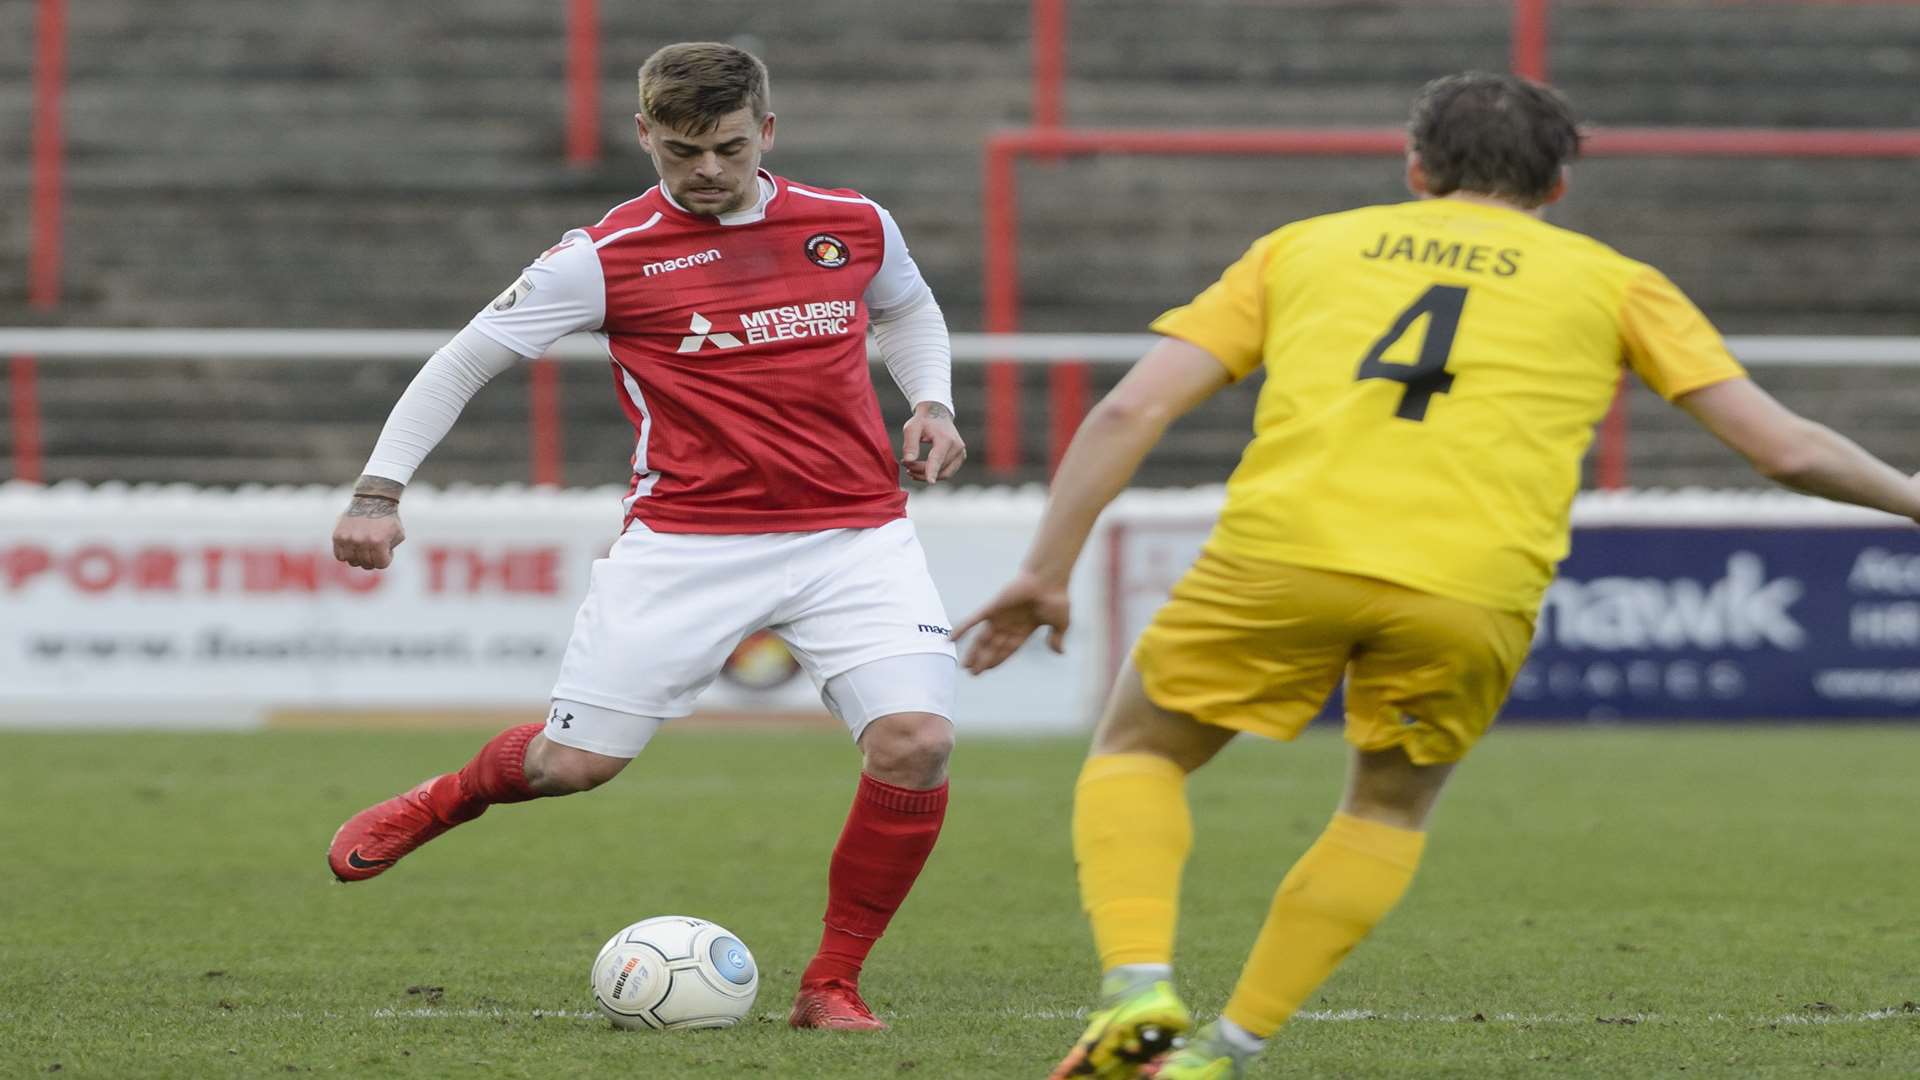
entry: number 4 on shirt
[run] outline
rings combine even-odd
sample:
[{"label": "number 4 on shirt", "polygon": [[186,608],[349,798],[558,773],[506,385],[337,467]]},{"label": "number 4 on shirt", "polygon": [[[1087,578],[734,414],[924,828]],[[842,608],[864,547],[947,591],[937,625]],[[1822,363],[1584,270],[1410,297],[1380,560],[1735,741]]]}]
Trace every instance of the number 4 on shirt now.
[{"label": "number 4 on shirt", "polygon": [[[1450,391],[1454,376],[1446,368],[1468,291],[1467,287],[1434,285],[1399,315],[1393,324],[1371,347],[1358,368],[1355,381],[1378,378],[1404,383],[1406,387],[1395,413],[1400,419],[1423,421],[1432,395]],[[1410,364],[1386,362],[1383,357],[1423,314],[1429,317],[1417,362]]]}]

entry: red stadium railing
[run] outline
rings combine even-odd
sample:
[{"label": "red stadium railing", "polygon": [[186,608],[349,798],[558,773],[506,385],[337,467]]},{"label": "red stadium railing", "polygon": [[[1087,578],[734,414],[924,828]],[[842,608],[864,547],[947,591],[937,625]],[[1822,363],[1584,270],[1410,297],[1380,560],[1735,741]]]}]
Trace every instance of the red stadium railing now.
[{"label": "red stadium railing", "polygon": [[589,166],[598,162],[601,155],[599,127],[599,49],[600,33],[596,0],[568,0],[566,15],[566,80],[567,92],[566,153],[568,165]]},{"label": "red stadium railing", "polygon": [[[1064,123],[1064,94],[1069,0],[1031,0],[1030,15],[1031,51],[1031,88],[1030,127],[1043,129],[1057,127]],[[1543,81],[1547,78],[1549,0],[1512,0],[1511,37],[1511,68],[1517,73]]]},{"label": "red stadium railing", "polygon": [[[1405,149],[1403,129],[1236,129],[1184,130],[1055,128],[1003,131],[989,137],[985,150],[983,267],[987,326],[990,333],[1016,333],[1020,322],[1019,245],[1016,163],[1023,157],[1051,158],[1100,154],[1169,155],[1401,156]],[[1618,128],[1593,131],[1583,152],[1593,157],[1920,158],[1920,129],[1846,130]],[[1049,441],[1055,463],[1086,407],[1084,365],[1054,364]],[[990,396],[987,457],[989,468],[1004,475],[1022,462],[1017,408]],[[1617,401],[1601,431],[1595,479],[1605,488],[1626,486],[1625,413]]]},{"label": "red stadium railing", "polygon": [[1063,119],[1066,38],[1068,0],[1031,0],[1030,31],[1032,36],[1030,125],[1035,128],[1047,129],[1059,126]]},{"label": "red stadium railing", "polygon": [[[1328,156],[1347,155],[1397,156],[1405,152],[1402,129],[1224,129],[1206,130],[1078,129],[1063,125],[1067,0],[1032,0],[1033,50],[1032,125],[990,135],[985,146],[983,196],[985,325],[990,334],[1019,331],[1017,161],[1024,157],[1047,158],[1108,153],[1147,155],[1195,154]],[[1867,130],[1728,128],[1624,128],[1598,132],[1585,151],[1596,156],[1754,157],[1920,157],[1920,129]],[[993,362],[988,367],[986,464],[991,472],[1005,478],[1023,463],[1018,369],[1012,362]],[[1511,0],[1510,62],[1515,72],[1544,81],[1550,62],[1549,15],[1553,0]],[[1067,362],[1049,368],[1049,462],[1055,466],[1088,406],[1086,366]],[[1599,432],[1595,477],[1601,487],[1627,486],[1627,421],[1623,394],[1615,402]],[[1856,3],[1860,0],[1784,0],[1790,3]]]},{"label": "red stadium railing", "polygon": [[[66,86],[66,0],[37,0],[34,52],[27,301],[34,310],[51,311],[59,304],[64,246],[62,207],[64,191],[64,118]],[[588,167],[599,160],[599,22],[595,0],[569,0],[566,12],[566,150],[568,164]],[[11,433],[12,478],[40,483],[45,473],[40,420],[37,361],[30,353],[10,357],[6,382]],[[561,483],[561,432],[557,369],[549,359],[533,364],[530,393],[532,479],[536,483]]]},{"label": "red stadium railing", "polygon": [[[1032,127],[990,135],[986,145],[984,204],[986,325],[990,333],[1014,333],[1020,324],[1016,163],[1020,158],[1096,154],[1399,154],[1401,135],[1395,129],[1153,131],[1077,130],[1063,126],[1068,0],[1031,0],[1032,66]],[[27,299],[33,309],[47,311],[58,305],[61,289],[66,0],[37,0]],[[1920,131],[1732,129],[1620,129],[1599,133],[1590,152],[1629,156],[1920,157]],[[567,160],[583,167],[599,159],[599,25],[596,0],[569,0],[566,10]],[[36,360],[30,353],[12,356],[7,379],[14,477],[38,482],[44,476]],[[1007,360],[989,364],[986,457],[990,471],[1005,476],[1021,464],[1019,368]],[[556,370],[541,360],[530,381],[532,479],[538,483],[560,483],[561,434]],[[1088,371],[1084,364],[1060,363],[1049,369],[1050,459],[1056,462],[1088,404]],[[1549,67],[1548,18],[1552,0],[1512,0],[1511,63],[1516,71],[1544,79]],[[1598,477],[1604,486],[1625,485],[1624,412],[1617,408],[1603,429]]]},{"label": "red stadium railing", "polygon": [[[601,33],[596,0],[568,0],[566,11],[566,159],[569,166],[589,169],[601,159],[599,50]],[[530,368],[529,401],[532,479],[535,484],[560,485],[563,481],[562,428],[558,370],[552,358],[540,358]]]},{"label": "red stadium railing", "polygon": [[[49,311],[59,304],[62,244],[63,126],[65,79],[65,0],[40,0],[37,10],[33,88],[29,257],[27,299],[31,309]],[[39,408],[37,363],[33,356],[24,354],[11,357],[8,378],[15,478],[39,483],[44,477]]]},{"label": "red stadium railing", "polygon": [[1546,81],[1548,77],[1549,42],[1548,37],[1548,14],[1551,0],[1514,0],[1510,25],[1510,64],[1513,72],[1535,80]]}]

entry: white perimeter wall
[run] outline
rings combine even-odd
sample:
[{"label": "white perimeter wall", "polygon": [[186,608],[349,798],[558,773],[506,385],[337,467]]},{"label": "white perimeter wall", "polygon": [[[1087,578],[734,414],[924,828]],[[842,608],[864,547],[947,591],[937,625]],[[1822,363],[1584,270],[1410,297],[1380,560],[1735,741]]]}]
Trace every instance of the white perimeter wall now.
[{"label": "white perimeter wall", "polygon": [[[403,510],[409,537],[393,569],[379,574],[351,570],[329,559],[329,532],[346,492],[319,488],[228,493],[179,488],[41,487],[0,486],[0,725],[251,726],[277,710],[525,710],[531,718],[544,707],[589,570],[617,533],[620,491],[410,490]],[[1221,497],[1214,488],[1174,492],[1129,492],[1102,523],[1074,580],[1076,620],[1064,657],[1033,643],[997,672],[961,681],[960,724],[979,731],[1075,731],[1089,724],[1118,655],[1201,544]],[[1006,580],[1024,549],[1043,502],[1039,491],[961,491],[916,495],[909,508],[952,619],[963,618]],[[1886,518],[1786,496],[1683,493],[1587,496],[1575,510],[1582,524],[1889,524]],[[786,712],[818,709],[817,695],[803,675],[767,690],[722,678],[701,700],[705,710]]]},{"label": "white perimeter wall", "polygon": [[[408,539],[388,572],[359,572],[329,559],[331,527],[347,493],[322,488],[226,493],[180,488],[0,487],[0,725],[249,726],[276,710],[543,710],[593,560],[603,555],[619,529],[621,491],[414,490],[404,503]],[[1024,549],[1041,501],[1036,493],[964,493],[916,498],[911,511],[950,614],[956,619],[998,588]],[[958,705],[965,727],[986,730],[1060,730],[1080,727],[1092,700],[1095,643],[1078,634],[1068,657],[1029,649],[988,679],[965,679]],[[819,711],[817,693],[803,674],[767,690],[722,678],[700,700],[703,710]],[[1076,585],[1090,610],[1097,566],[1089,562]]]}]

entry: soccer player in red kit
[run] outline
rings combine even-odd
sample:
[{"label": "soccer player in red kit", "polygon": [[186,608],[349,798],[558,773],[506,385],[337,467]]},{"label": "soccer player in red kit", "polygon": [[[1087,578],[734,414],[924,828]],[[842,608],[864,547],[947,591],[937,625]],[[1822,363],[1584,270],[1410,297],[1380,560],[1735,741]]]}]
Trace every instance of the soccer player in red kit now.
[{"label": "soccer player in red kit", "polygon": [[548,250],[426,364],[395,407],[333,538],[335,557],[363,568],[386,568],[404,535],[396,509],[405,484],[475,391],[519,357],[537,358],[568,332],[590,331],[607,349],[619,402],[637,431],[623,533],[593,571],[544,721],[502,731],[467,764],[353,816],[336,834],[327,858],[340,881],[361,881],[490,806],[588,790],[609,780],[637,755],[663,720],[685,715],[744,635],[768,626],[786,641],[861,749],[864,771],[829,870],[824,939],[803,977],[790,1021],[796,1028],[883,1029],[857,992],[860,966],[921,871],[944,822],[956,666],[945,613],[911,523],[867,365],[867,333],[912,406],[901,459],[911,477],[932,484],[957,470],[966,452],[952,421],[950,345],[943,316],[887,211],[855,192],[803,186],[758,168],[775,135],[765,66],[755,56],[725,44],[683,43],[660,49],[640,68],[639,138],[661,182]]}]

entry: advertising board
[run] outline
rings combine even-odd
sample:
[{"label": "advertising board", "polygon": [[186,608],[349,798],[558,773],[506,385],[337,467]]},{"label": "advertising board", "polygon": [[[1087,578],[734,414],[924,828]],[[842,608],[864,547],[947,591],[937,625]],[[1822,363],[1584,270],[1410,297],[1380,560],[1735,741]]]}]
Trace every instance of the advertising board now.
[{"label": "advertising board", "polygon": [[[1920,715],[1920,530],[1882,515],[1785,495],[1702,493],[1584,496],[1575,506],[1573,548],[1541,605],[1534,644],[1502,717],[1509,720],[1710,720],[1896,718]],[[1109,523],[1105,603],[1107,670],[1112,670],[1206,540],[1220,496],[1198,491],[1123,502]]]},{"label": "advertising board", "polygon": [[[621,491],[410,490],[403,511],[409,537],[385,572],[354,570],[331,559],[329,533],[346,494],[326,488],[225,492],[186,489],[36,488],[10,484],[0,492],[0,724],[247,726],[289,711],[326,715],[540,711],[554,680],[591,567],[619,533]],[[912,510],[934,576],[954,619],[986,598],[1018,563],[1039,504],[1038,496],[987,492],[915,499]],[[1019,655],[991,679],[963,679],[957,707],[967,725],[984,730],[1072,730],[1081,726],[1090,692],[1081,661],[1036,650]],[[818,719],[825,715],[816,690],[774,635],[748,637],[698,703],[702,711]]]},{"label": "advertising board", "polygon": [[[409,537],[389,571],[357,571],[331,560],[328,536],[345,494],[324,488],[221,492],[186,489],[0,487],[0,724],[250,726],[292,711],[325,715],[538,711],[545,706],[593,560],[602,556],[618,531],[620,492],[501,489],[409,492],[405,512]],[[1574,547],[1540,609],[1535,644],[1504,715],[1511,720],[1705,720],[1882,718],[1920,716],[1920,531],[1879,515],[1782,495],[1646,494],[1584,495],[1576,505]],[[964,729],[1016,732],[1082,731],[1092,720],[1121,657],[1204,542],[1222,494],[1218,488],[1124,494],[1098,526],[1073,586],[1075,621],[1064,656],[1032,642],[991,675],[962,678],[956,711]],[[1045,501],[1043,491],[960,490],[915,495],[909,509],[951,619],[962,619],[1001,586],[1019,563]],[[818,693],[773,634],[749,637],[698,703],[705,712],[821,720]]]}]

